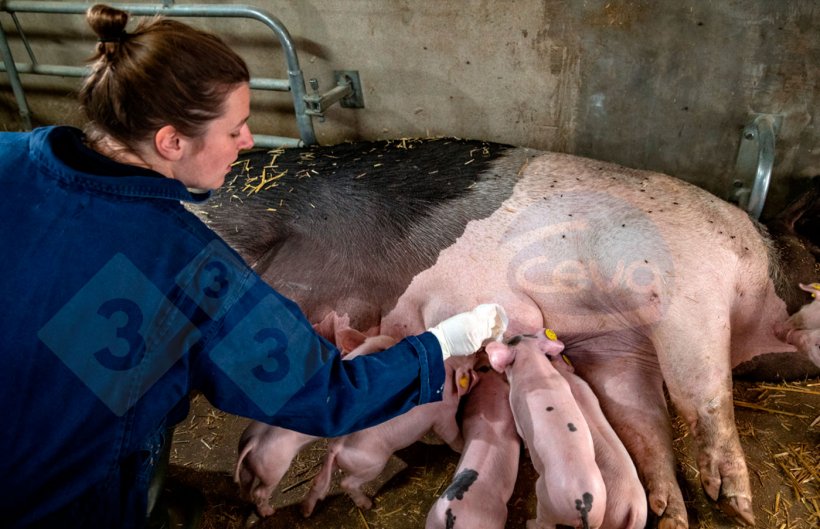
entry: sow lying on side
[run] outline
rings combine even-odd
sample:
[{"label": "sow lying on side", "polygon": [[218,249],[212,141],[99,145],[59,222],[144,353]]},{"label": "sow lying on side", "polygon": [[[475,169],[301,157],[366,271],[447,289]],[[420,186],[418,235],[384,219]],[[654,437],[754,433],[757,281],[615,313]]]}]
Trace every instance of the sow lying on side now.
[{"label": "sow lying on side", "polygon": [[780,286],[771,281],[780,265],[767,236],[743,211],[694,186],[668,176],[572,156],[480,142],[444,139],[425,141],[379,142],[249,153],[237,163],[225,186],[197,213],[229,242],[273,287],[297,302],[315,324],[334,316],[349,317],[351,327],[400,337],[421,332],[448,316],[486,302],[501,303],[511,316],[509,336],[548,326],[560,335],[579,375],[592,387],[606,416],[635,461],[652,509],[667,529],[688,527],[683,495],[676,480],[671,428],[662,386],[666,383],[671,399],[690,427],[704,490],[741,523],[753,522],[749,477],[734,420],[732,400],[732,368],[764,353],[797,354],[797,347],[778,338],[774,329],[788,318]]}]

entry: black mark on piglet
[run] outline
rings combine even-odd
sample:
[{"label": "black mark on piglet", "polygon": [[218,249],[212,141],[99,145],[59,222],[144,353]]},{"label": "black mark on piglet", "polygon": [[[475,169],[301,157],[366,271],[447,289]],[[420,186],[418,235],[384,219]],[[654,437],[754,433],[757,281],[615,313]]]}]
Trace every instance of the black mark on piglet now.
[{"label": "black mark on piglet", "polygon": [[576,499],[576,508],[579,512],[581,516],[582,524],[583,529],[589,529],[588,514],[591,509],[593,500],[593,496],[588,492],[583,494],[582,499]]},{"label": "black mark on piglet", "polygon": [[447,498],[447,500],[452,501],[455,499],[462,500],[464,495],[472,484],[474,483],[478,476],[478,472],[472,469],[464,469],[456,475],[449,487],[444,491],[443,496]]},{"label": "black mark on piglet", "polygon": [[452,512],[452,511],[449,507],[445,513],[445,529],[455,529],[455,524],[456,516]]}]

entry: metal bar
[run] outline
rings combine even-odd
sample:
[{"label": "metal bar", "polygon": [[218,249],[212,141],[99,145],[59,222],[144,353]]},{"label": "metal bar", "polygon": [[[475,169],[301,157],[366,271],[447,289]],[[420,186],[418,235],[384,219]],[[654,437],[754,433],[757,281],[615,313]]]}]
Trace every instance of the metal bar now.
[{"label": "metal bar", "polygon": [[[138,16],[204,17],[247,18],[258,20],[274,31],[282,47],[287,64],[290,89],[294,105],[300,136],[304,144],[315,144],[316,139],[311,118],[306,112],[304,97],[306,93],[303,74],[300,68],[293,41],[284,25],[276,17],[265,11],[249,5],[210,5],[200,4],[180,5],[166,4],[108,4],[112,6]],[[17,12],[67,14],[84,14],[89,7],[87,3],[14,0],[0,0],[0,10],[12,13]],[[13,63],[10,54],[4,62]]]},{"label": "metal bar", "polygon": [[782,116],[767,114],[758,114],[742,131],[735,164],[734,192],[730,195],[730,201],[734,201],[752,217],[758,220],[762,213],[767,195],[774,165],[775,145],[776,135],[782,120]]},{"label": "metal bar", "polygon": [[302,147],[306,144],[301,140],[297,138],[286,137],[267,135],[253,135],[254,143],[254,147]]},{"label": "metal bar", "polygon": [[773,118],[769,115],[761,115],[754,120],[753,125],[755,129],[758,147],[758,162],[754,181],[748,203],[747,210],[755,219],[759,219],[763,209],[767,194],[774,162],[775,135]]},{"label": "metal bar", "polygon": [[18,73],[15,69],[12,54],[6,38],[6,34],[0,22],[0,48],[5,62],[11,65],[8,74],[13,93],[18,104],[18,110],[22,120],[24,128],[27,130],[32,130],[32,124],[28,105],[26,100],[24,91]]},{"label": "metal bar", "polygon": [[[91,71],[90,67],[22,63],[15,63],[15,68],[18,73],[23,74],[36,74],[43,75],[81,78],[87,76]],[[254,89],[276,91],[290,91],[289,81],[285,79],[251,78],[250,83],[250,87]],[[8,71],[4,62],[0,62],[0,71]]]},{"label": "metal bar", "polygon": [[36,57],[35,57],[32,49],[15,13],[10,13],[12,19],[14,23],[18,33],[25,47],[29,57],[32,63],[37,63]]},{"label": "metal bar", "polygon": [[338,101],[353,94],[353,89],[351,83],[347,82],[343,82],[324,94],[307,96],[305,97],[308,114],[321,116],[326,109]]}]

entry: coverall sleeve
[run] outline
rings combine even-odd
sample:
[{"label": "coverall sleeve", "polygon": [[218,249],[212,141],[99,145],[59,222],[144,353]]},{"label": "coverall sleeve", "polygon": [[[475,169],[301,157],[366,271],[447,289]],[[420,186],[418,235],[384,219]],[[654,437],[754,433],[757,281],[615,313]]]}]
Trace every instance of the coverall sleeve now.
[{"label": "coverall sleeve", "polygon": [[384,351],[343,361],[339,350],[315,331],[297,305],[268,286],[254,273],[249,271],[243,281],[247,286],[240,288],[220,317],[200,353],[192,358],[194,388],[201,390],[214,406],[227,412],[309,434],[326,437],[338,436],[378,424],[408,410],[415,405],[441,400],[444,377],[444,367],[439,341],[429,332],[406,338]]}]

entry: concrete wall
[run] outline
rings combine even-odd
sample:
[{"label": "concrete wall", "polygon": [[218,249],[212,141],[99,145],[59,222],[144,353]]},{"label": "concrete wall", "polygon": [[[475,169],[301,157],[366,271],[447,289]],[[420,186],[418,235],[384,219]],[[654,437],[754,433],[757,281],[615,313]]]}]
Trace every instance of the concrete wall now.
[{"label": "concrete wall", "polygon": [[[776,114],[782,119],[777,139],[774,176],[764,216],[773,213],[820,172],[818,73],[820,69],[820,3],[813,0],[513,0],[250,0],[244,2],[269,11],[283,22],[294,38],[305,78],[317,77],[323,91],[333,86],[332,70],[357,70],[363,80],[365,109],[331,108],[324,122],[314,121],[319,143],[328,144],[348,140],[446,135],[487,140],[578,154],[676,175],[724,197],[729,195],[741,129],[758,113]],[[80,64],[94,42],[81,16],[19,15],[41,63]],[[220,33],[248,60],[254,77],[284,77],[286,70],[273,33],[256,20],[185,19]],[[70,94],[79,80],[24,76],[23,80],[36,123],[82,123]],[[252,126],[255,133],[298,136],[287,94],[254,92]],[[0,122],[5,129],[20,128],[6,76],[0,73]],[[26,57],[7,14],[0,15],[18,62]]]}]

